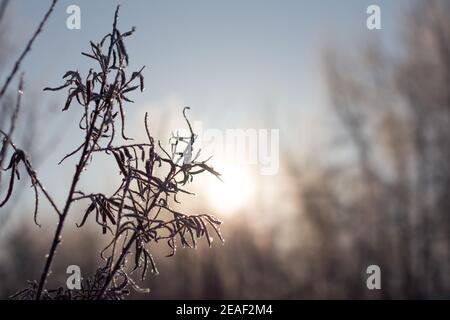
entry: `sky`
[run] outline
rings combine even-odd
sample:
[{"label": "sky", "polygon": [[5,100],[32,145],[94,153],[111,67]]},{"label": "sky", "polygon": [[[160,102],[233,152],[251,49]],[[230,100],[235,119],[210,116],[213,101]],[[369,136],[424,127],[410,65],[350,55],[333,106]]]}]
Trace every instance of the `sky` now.
[{"label": "sky", "polygon": [[[320,59],[320,49],[328,39],[350,47],[359,38],[370,39],[370,37],[389,38],[394,34],[393,26],[407,0],[393,1],[366,1],[358,0],[336,1],[251,1],[175,1],[121,0],[120,26],[124,31],[136,25],[138,32],[128,43],[134,67],[146,65],[147,92],[137,99],[137,103],[162,102],[173,96],[214,119],[218,114],[226,127],[235,125],[236,117],[232,115],[237,112],[242,119],[253,118],[255,110],[273,106],[283,109],[310,109],[321,102]],[[82,70],[86,68],[86,60],[79,53],[82,49],[86,50],[89,40],[99,39],[109,31],[115,6],[119,1],[98,0],[94,1],[61,1],[33,51],[33,55],[24,66],[30,79],[48,84],[60,82],[59,76],[71,65]],[[20,33],[20,38],[15,38],[18,48],[22,47],[46,10],[47,1],[13,1],[14,11],[20,18],[14,22]],[[383,31],[368,31],[365,26],[367,6],[374,3],[381,6]],[[64,24],[68,16],[64,10],[73,3],[81,8],[81,30],[68,30]]]},{"label": "sky", "polygon": [[[175,1],[121,0],[119,27],[123,32],[137,26],[137,33],[126,43],[131,59],[130,69],[136,70],[145,64],[146,92],[132,97],[137,102],[126,112],[131,121],[130,132],[138,133],[143,113],[148,111],[155,120],[164,115],[182,120],[181,112],[184,106],[192,107],[192,120],[201,120],[205,128],[275,128],[280,130],[280,143],[287,148],[301,152],[316,144],[324,144],[323,132],[331,125],[326,116],[327,97],[321,71],[321,51],[327,43],[334,43],[350,51],[362,41],[382,41],[391,46],[395,46],[396,24],[413,0],[345,0],[262,1],[250,0],[213,1],[209,0]],[[23,66],[26,71],[26,85],[30,90],[29,99],[36,99],[38,106],[63,102],[65,93],[44,93],[40,90],[47,86],[56,86],[62,83],[61,77],[69,68],[87,72],[89,68],[88,60],[79,53],[88,50],[89,40],[99,41],[110,30],[115,7],[120,2],[115,0],[77,1],[61,1]],[[47,170],[59,159],[77,146],[80,136],[76,129],[78,122],[73,120],[77,110],[72,110],[63,114],[56,110],[55,120],[49,121],[49,126],[63,126],[65,130],[46,165],[42,165],[43,179],[61,198],[65,195],[58,176],[73,169],[71,163],[60,171]],[[23,48],[47,9],[50,1],[14,0],[8,13],[11,31],[10,37],[17,51]],[[366,8],[372,4],[380,5],[382,15],[382,30],[370,31],[366,28]],[[66,8],[71,5],[78,5],[81,10],[81,30],[69,30],[66,26]],[[165,125],[158,128],[167,135],[173,127]],[[98,177],[98,182],[111,173],[104,171]]]}]

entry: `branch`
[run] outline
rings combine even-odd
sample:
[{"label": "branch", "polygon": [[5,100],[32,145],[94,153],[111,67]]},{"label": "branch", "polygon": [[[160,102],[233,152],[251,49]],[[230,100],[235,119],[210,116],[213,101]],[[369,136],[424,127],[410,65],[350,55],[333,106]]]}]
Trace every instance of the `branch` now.
[{"label": "branch", "polygon": [[58,0],[53,0],[51,5],[37,29],[17,61],[15,62],[14,66],[1,89],[0,94],[0,99],[3,97],[10,83],[19,69],[21,64],[31,49],[34,42],[38,36],[42,31],[44,26],[51,14]]}]

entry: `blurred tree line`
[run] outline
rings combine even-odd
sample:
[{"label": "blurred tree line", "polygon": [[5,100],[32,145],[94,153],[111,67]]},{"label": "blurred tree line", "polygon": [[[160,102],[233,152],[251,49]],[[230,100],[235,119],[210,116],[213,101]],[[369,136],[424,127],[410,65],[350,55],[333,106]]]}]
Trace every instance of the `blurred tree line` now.
[{"label": "blurred tree line", "polygon": [[[251,229],[250,216],[238,214],[227,219],[223,229],[228,243],[217,250],[200,247],[201,253],[181,250],[171,259],[160,258],[165,252],[157,252],[160,275],[147,280],[152,292],[149,296],[138,295],[134,298],[226,299],[361,298],[450,298],[450,76],[450,2],[442,0],[418,1],[405,24],[394,55],[379,42],[370,43],[361,50],[349,52],[330,45],[323,53],[323,70],[328,85],[330,102],[339,124],[340,135],[326,153],[330,158],[341,149],[352,150],[344,160],[322,165],[301,166],[293,154],[286,153],[283,158],[284,180],[292,192],[281,200],[295,203],[295,213],[288,222],[281,219],[262,230]],[[46,239],[33,240],[32,232],[25,226],[11,233],[2,245],[2,256],[0,266],[0,296],[4,298],[22,286],[25,279],[33,279],[40,268]],[[99,264],[95,259],[101,240],[92,239],[88,228],[83,239],[67,239],[63,245],[69,248],[55,268],[53,281],[65,281],[65,266],[76,260],[90,274]],[[382,272],[382,290],[369,291],[366,286],[366,267],[372,264],[380,265]],[[287,239],[288,245],[282,247],[276,239]]]}]

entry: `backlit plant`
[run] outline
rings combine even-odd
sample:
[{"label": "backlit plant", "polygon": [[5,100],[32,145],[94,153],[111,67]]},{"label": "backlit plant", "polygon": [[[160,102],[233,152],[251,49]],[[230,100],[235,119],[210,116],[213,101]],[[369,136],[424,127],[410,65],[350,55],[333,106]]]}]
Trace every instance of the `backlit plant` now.
[{"label": "backlit plant", "polygon": [[[180,194],[191,194],[186,188],[196,175],[206,171],[219,178],[219,174],[204,161],[198,161],[199,154],[193,155],[196,138],[186,114],[189,108],[182,111],[190,133],[187,137],[173,136],[170,142],[171,148],[168,152],[151,136],[148,114],[143,120],[147,138],[145,143],[122,144],[130,139],[126,135],[124,110],[131,101],[129,97],[132,93],[144,90],[144,67],[135,72],[127,73],[129,58],[124,39],[134,34],[135,29],[122,33],[117,27],[119,7],[117,7],[111,32],[98,43],[90,42],[90,52],[81,53],[96,63],[97,69],[90,69],[85,77],[75,70],[68,71],[63,75],[64,82],[60,87],[43,89],[49,91],[69,90],[63,112],[77,104],[81,112],[79,127],[84,137],[79,147],[65,156],[61,162],[68,158],[77,156],[78,160],[64,207],[60,208],[43,186],[26,154],[13,143],[8,134],[2,131],[4,136],[3,145],[9,144],[14,152],[5,170],[10,172],[7,195],[0,203],[1,207],[9,200],[13,190],[15,180],[20,178],[18,169],[21,164],[31,179],[35,192],[35,219],[36,225],[40,193],[44,195],[58,216],[58,222],[40,279],[29,283],[27,287],[12,297],[24,299],[123,299],[132,288],[140,290],[130,275],[132,271],[139,271],[142,281],[148,272],[158,273],[149,245],[164,242],[170,247],[170,256],[175,254],[177,244],[187,247],[196,247],[198,239],[203,238],[211,245],[213,233],[223,242],[219,228],[221,222],[213,216],[205,214],[188,215],[173,208]],[[90,218],[97,223],[102,234],[110,236],[109,244],[102,250],[101,255],[105,262],[92,278],[83,281],[81,290],[57,289],[48,289],[46,285],[58,246],[61,242],[64,225],[75,201],[86,201],[87,207],[78,224],[81,228]],[[121,179],[113,194],[95,193],[86,193],[78,188],[80,178],[97,154],[104,154],[114,161]],[[185,147],[184,152],[178,152],[180,144]]]}]

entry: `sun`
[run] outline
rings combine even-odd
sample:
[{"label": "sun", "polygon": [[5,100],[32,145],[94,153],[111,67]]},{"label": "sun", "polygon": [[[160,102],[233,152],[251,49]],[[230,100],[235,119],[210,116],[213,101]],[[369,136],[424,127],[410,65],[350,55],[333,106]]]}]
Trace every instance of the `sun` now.
[{"label": "sun", "polygon": [[241,167],[236,167],[232,168],[221,168],[221,181],[216,180],[211,182],[208,187],[207,193],[209,201],[217,210],[224,214],[230,214],[244,208],[249,205],[252,199],[254,191],[254,184],[249,171]]}]

